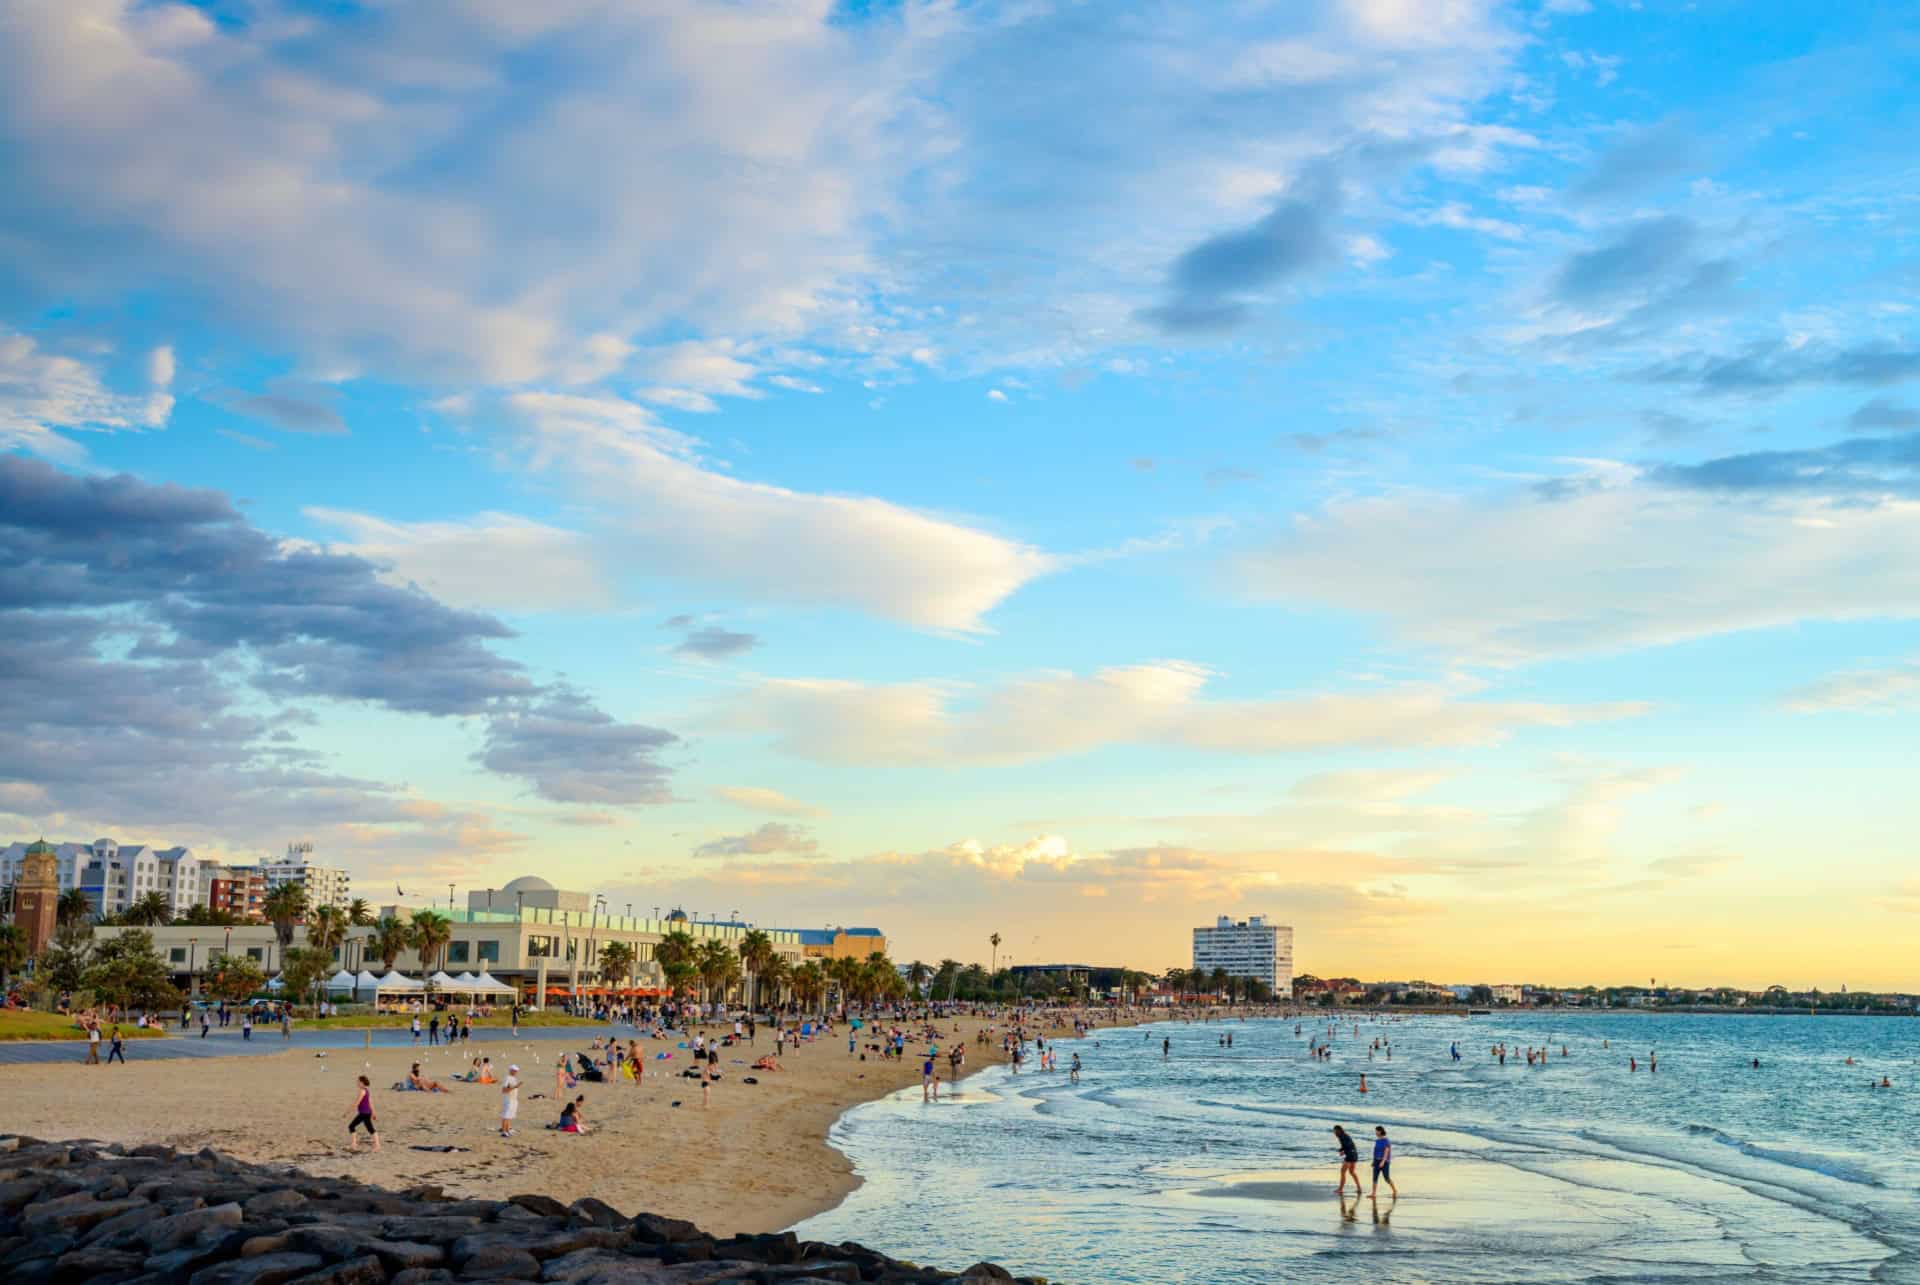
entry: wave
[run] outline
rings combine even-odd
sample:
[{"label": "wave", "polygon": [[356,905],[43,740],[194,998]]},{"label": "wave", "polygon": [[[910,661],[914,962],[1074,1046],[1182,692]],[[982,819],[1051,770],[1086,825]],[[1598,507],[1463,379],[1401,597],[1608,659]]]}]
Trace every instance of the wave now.
[{"label": "wave", "polygon": [[1690,1135],[1701,1137],[1732,1148],[1747,1156],[1819,1174],[1852,1184],[1883,1189],[1889,1185],[1877,1175],[1859,1163],[1830,1155],[1766,1145],[1737,1138],[1713,1126],[1690,1124],[1685,1129]]}]

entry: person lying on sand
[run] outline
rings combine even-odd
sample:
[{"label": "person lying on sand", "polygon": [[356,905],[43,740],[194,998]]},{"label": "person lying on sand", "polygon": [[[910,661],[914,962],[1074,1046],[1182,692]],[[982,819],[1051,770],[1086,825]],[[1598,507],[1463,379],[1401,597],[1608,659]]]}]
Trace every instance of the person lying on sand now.
[{"label": "person lying on sand", "polygon": [[752,1064],[752,1069],[771,1071],[784,1071],[784,1068],[772,1054],[763,1056]]},{"label": "person lying on sand", "polygon": [[449,1091],[437,1081],[429,1079],[423,1076],[420,1063],[413,1063],[407,1081],[411,1089],[419,1091],[444,1093]]}]

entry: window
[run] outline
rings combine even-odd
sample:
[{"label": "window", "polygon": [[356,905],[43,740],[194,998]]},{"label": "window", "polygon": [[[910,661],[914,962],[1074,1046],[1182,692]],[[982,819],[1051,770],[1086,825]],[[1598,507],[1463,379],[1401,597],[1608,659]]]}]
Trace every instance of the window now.
[{"label": "window", "polygon": [[554,937],[549,935],[529,935],[527,939],[527,953],[530,958],[548,958],[554,956],[556,942]]},{"label": "window", "polygon": [[448,962],[463,964],[469,962],[470,954],[470,943],[466,941],[454,941],[449,943],[447,958]]},{"label": "window", "polygon": [[498,963],[500,958],[500,943],[496,941],[482,941],[478,943],[478,959],[484,963]]},{"label": "window", "polygon": [[173,963],[181,963],[186,962],[187,956],[187,949],[179,947],[171,947],[169,950],[169,960]]},{"label": "window", "polygon": [[258,962],[262,962],[264,955],[264,947],[248,947],[246,952],[249,959]]}]

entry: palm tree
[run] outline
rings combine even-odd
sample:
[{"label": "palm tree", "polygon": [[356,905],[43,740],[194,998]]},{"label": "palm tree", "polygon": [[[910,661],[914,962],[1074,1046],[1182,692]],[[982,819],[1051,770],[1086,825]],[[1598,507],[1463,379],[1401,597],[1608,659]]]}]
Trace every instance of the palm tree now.
[{"label": "palm tree", "polygon": [[16,924],[0,924],[0,997],[9,991],[12,971],[25,965],[28,958],[27,949],[28,942],[25,930]]},{"label": "palm tree", "polygon": [[713,1000],[713,992],[724,985],[730,972],[738,973],[738,959],[725,943],[716,938],[709,938],[701,943],[692,962],[700,975],[703,987],[703,998],[709,1001]]},{"label": "palm tree", "polygon": [[427,972],[441,962],[452,935],[452,922],[448,917],[429,909],[413,911],[412,922],[414,942],[420,954],[422,973]]},{"label": "palm tree", "polygon": [[670,995],[679,995],[691,989],[695,980],[698,976],[698,971],[691,962],[684,959],[674,958],[661,963],[661,968]]},{"label": "palm tree", "polygon": [[759,1001],[759,978],[769,964],[777,955],[770,936],[762,930],[750,929],[743,936],[737,947],[741,964],[752,979],[750,994],[750,1005],[757,1008]]},{"label": "palm tree", "polygon": [[414,932],[411,924],[393,917],[382,917],[374,926],[374,931],[369,940],[369,946],[382,960],[384,969],[391,971],[398,957],[414,945]]},{"label": "palm tree", "polygon": [[608,987],[630,982],[637,957],[633,946],[623,941],[612,941],[599,950],[599,971],[601,979]]},{"label": "palm tree", "polygon": [[827,987],[827,975],[817,960],[808,959],[792,970],[792,985],[797,998],[810,1010],[819,1011],[818,1006],[824,999]]},{"label": "palm tree", "polygon": [[665,934],[654,947],[654,958],[664,971],[673,963],[692,964],[697,944],[688,932],[676,929]]},{"label": "palm tree", "polygon": [[915,997],[919,996],[933,974],[933,970],[922,961],[916,960],[909,965],[907,980]]},{"label": "palm tree", "polygon": [[792,966],[786,956],[774,953],[762,970],[755,974],[755,987],[756,993],[762,985],[772,987],[773,1005],[777,1008],[782,1003],[783,991],[793,977]]},{"label": "palm tree", "polygon": [[989,938],[992,949],[992,954],[990,960],[990,972],[997,972],[997,947],[1003,940],[1000,934],[996,931]]},{"label": "palm tree", "polygon": [[172,907],[167,897],[158,891],[152,891],[143,895],[128,906],[121,916],[121,921],[127,925],[148,927],[166,924],[171,920]]},{"label": "palm tree", "polygon": [[56,924],[59,929],[83,935],[93,913],[92,902],[84,891],[77,887],[60,893],[56,901]]},{"label": "palm tree", "polygon": [[[370,904],[363,898],[354,898],[349,903],[346,913],[348,928],[364,927],[373,924],[375,920]],[[360,957],[363,963],[365,955],[365,940],[361,939]],[[348,940],[349,945],[353,939],[349,932]],[[343,965],[347,961],[343,951]]]},{"label": "palm tree", "polygon": [[346,939],[348,926],[346,913],[331,905],[323,905],[312,912],[307,921],[307,943],[311,947],[325,952],[331,960],[334,951],[340,948]]},{"label": "palm tree", "polygon": [[283,954],[292,942],[294,924],[305,916],[308,908],[305,888],[297,883],[282,883],[270,889],[261,907],[267,919],[272,922]]}]

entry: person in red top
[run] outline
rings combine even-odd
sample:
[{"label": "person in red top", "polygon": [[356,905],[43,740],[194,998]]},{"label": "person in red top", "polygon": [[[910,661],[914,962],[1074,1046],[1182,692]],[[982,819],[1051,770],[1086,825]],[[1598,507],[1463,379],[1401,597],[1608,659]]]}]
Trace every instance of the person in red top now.
[{"label": "person in red top", "polygon": [[371,1101],[370,1082],[367,1076],[361,1074],[358,1078],[359,1094],[354,1115],[349,1125],[349,1150],[355,1152],[359,1150],[358,1139],[355,1130],[363,1127],[371,1139],[373,1151],[378,1152],[382,1147],[374,1121],[374,1114]]}]

